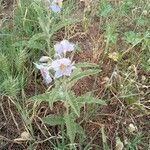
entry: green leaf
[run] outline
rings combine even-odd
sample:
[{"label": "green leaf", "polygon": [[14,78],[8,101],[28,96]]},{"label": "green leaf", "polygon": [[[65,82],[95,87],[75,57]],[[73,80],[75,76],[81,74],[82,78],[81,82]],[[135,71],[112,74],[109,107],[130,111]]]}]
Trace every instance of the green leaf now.
[{"label": "green leaf", "polygon": [[28,42],[26,41],[19,41],[15,42],[12,46],[17,47],[26,47]]},{"label": "green leaf", "polygon": [[64,20],[57,22],[57,25],[56,23],[52,25],[51,30],[51,34],[50,32],[51,36],[61,29],[62,28],[68,25],[73,24],[77,22],[78,22],[78,20],[70,19],[64,19]]},{"label": "green leaf", "polygon": [[117,40],[118,32],[117,34],[116,23],[113,22],[113,23],[108,24],[106,27],[106,31],[104,35],[104,36],[106,40],[106,42],[109,42],[107,43],[111,42],[112,44],[116,44]]},{"label": "green leaf", "polygon": [[86,138],[86,135],[83,129],[79,124],[75,123],[76,125],[76,129],[78,134],[79,134],[84,138]]},{"label": "green leaf", "polygon": [[50,34],[49,33],[49,24],[44,22],[46,21],[43,20],[43,18],[38,17],[39,22],[40,26],[45,34],[46,35]]},{"label": "green leaf", "polygon": [[47,36],[43,33],[36,33],[38,34],[34,34],[30,39],[28,43],[30,45],[32,45],[33,42],[40,39],[45,39],[46,37]]},{"label": "green leaf", "polygon": [[97,12],[97,16],[106,16],[111,13],[113,9],[111,5],[112,4],[107,3],[103,3],[101,4],[100,5],[99,10]]},{"label": "green leaf", "polygon": [[62,100],[60,97],[59,92],[60,91],[56,88],[53,89],[49,92],[42,94],[31,97],[29,100],[36,101],[40,102],[45,101],[49,102],[49,104],[52,110],[53,104],[54,102]]},{"label": "green leaf", "polygon": [[132,32],[134,31],[128,31],[130,32],[125,32],[124,34],[124,38],[127,44],[128,43],[134,45],[136,45],[141,42],[141,36],[140,38],[141,35],[137,33]]},{"label": "green leaf", "polygon": [[45,49],[44,48],[43,44],[42,44],[38,41],[33,41],[35,42],[31,42],[26,46],[29,48],[41,50]]},{"label": "green leaf", "polygon": [[9,63],[7,58],[4,54],[0,52],[0,71],[1,71],[7,74],[8,72],[9,74]]},{"label": "green leaf", "polygon": [[75,123],[73,118],[68,114],[66,114],[65,113],[64,118],[66,124],[67,130],[67,134],[69,137],[71,143],[74,143],[75,137],[77,132],[76,123]]},{"label": "green leaf", "polygon": [[66,99],[68,103],[71,107],[75,113],[79,118],[80,115],[80,108],[77,101],[75,97],[70,94],[66,93]]},{"label": "green leaf", "polygon": [[74,65],[79,68],[80,67],[98,67],[100,66],[94,63],[82,62],[84,63],[78,63]]},{"label": "green leaf", "polygon": [[131,12],[131,11],[134,7],[134,3],[133,2],[129,0],[130,1],[123,1],[123,3],[121,7],[120,8],[121,11],[124,15],[124,13],[128,13]]},{"label": "green leaf", "polygon": [[22,72],[21,71],[23,68],[24,63],[26,62],[27,56],[27,51],[25,49],[21,50],[23,49],[19,49],[17,53],[17,57],[16,55],[17,59],[15,61],[15,66],[18,72]]},{"label": "green leaf", "polygon": [[59,125],[61,125],[65,123],[63,116],[64,115],[49,115],[49,116],[42,118],[43,122],[46,124],[48,124],[52,126]]},{"label": "green leaf", "polygon": [[28,99],[31,101],[37,101],[41,102],[44,101],[48,101],[49,98],[51,94],[52,93],[48,92],[46,93],[40,94],[32,97]]},{"label": "green leaf", "polygon": [[[38,36],[36,40],[36,37],[33,37],[33,40],[32,38],[28,41],[22,41],[16,42],[11,46],[17,47],[21,48],[19,47],[23,48],[21,47],[25,48],[24,47],[36,49],[42,50],[44,47],[39,41],[35,41],[38,40]],[[35,38],[35,39],[34,40],[34,38]]]},{"label": "green leaf", "polygon": [[7,76],[6,80],[5,78],[4,80],[0,85],[0,93],[4,95],[6,95],[10,97],[16,98],[16,96],[19,92],[20,88],[19,90],[19,78],[18,77],[14,78],[11,76]]},{"label": "green leaf", "polygon": [[94,104],[92,103],[102,105],[106,105],[106,102],[105,101],[94,97],[90,94],[88,94],[90,93],[86,94],[77,98],[77,100],[79,103],[83,103],[83,104],[87,103],[88,104]]},{"label": "green leaf", "polygon": [[76,73],[74,73],[70,78],[70,84],[74,84],[76,82],[80,79],[87,76],[97,74],[102,70],[98,69],[90,69],[83,71],[79,71],[79,69],[75,70],[78,72]]}]

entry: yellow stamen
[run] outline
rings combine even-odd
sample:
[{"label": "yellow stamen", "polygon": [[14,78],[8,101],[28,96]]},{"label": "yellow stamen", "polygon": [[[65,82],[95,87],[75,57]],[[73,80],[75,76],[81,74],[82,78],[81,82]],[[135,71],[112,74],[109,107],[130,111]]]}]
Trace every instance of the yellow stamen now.
[{"label": "yellow stamen", "polygon": [[63,73],[65,69],[65,65],[63,64],[60,65],[60,69]]}]

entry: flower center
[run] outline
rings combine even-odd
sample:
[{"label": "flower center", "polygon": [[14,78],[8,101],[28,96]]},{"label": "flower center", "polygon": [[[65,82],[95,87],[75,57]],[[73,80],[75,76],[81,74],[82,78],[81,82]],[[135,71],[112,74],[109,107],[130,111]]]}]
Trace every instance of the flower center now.
[{"label": "flower center", "polygon": [[64,71],[66,66],[63,64],[60,65],[60,69],[63,73]]}]

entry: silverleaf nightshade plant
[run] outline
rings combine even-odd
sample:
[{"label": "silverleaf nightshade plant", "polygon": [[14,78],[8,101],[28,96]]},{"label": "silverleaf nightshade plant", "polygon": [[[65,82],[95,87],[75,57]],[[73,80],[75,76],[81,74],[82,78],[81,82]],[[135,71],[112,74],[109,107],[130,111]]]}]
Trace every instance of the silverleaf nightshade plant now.
[{"label": "silverleaf nightshade plant", "polygon": [[[86,104],[84,103],[97,103],[101,105],[105,105],[104,101],[98,99],[94,99],[94,98],[91,94],[79,96],[75,96],[75,94],[71,89],[74,84],[80,79],[87,76],[96,74],[100,72],[100,69],[96,69],[96,67],[100,67],[98,65],[91,63],[76,63],[71,61],[73,60],[68,57],[66,57],[67,53],[74,52],[75,50],[75,44],[72,43],[65,39],[54,45],[55,55],[54,53],[54,58],[51,58],[47,56],[42,56],[39,61],[39,63],[34,63],[37,69],[39,69],[42,76],[44,80],[47,85],[54,85],[53,88],[48,88],[48,90],[43,94],[38,96],[38,95],[33,98],[34,99],[38,100],[39,99],[43,101],[48,101],[51,109],[53,108],[53,103],[57,101],[62,101],[66,110],[63,113],[63,115],[58,115],[60,114],[53,116],[51,115],[43,118],[43,122],[47,124],[53,125],[56,121],[56,125],[60,125],[60,122],[62,122],[61,125],[63,129],[65,125],[67,129],[67,134],[72,145],[74,143],[75,137],[77,133],[82,135],[84,132],[79,124],[76,123],[76,119],[81,116],[80,115],[80,108]],[[93,69],[89,69],[82,71],[81,67],[90,68],[95,68]],[[64,137],[62,136],[62,138],[66,138]]]}]

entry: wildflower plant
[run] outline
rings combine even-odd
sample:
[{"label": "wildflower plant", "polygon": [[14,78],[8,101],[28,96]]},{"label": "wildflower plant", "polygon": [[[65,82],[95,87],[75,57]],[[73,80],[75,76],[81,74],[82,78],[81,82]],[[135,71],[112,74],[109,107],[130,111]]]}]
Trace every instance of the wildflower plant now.
[{"label": "wildflower plant", "polygon": [[[71,143],[73,143],[77,133],[79,133],[83,135],[83,131],[81,131],[82,129],[79,124],[76,123],[76,119],[81,116],[80,115],[80,108],[86,103],[97,103],[103,105],[105,104],[105,102],[101,100],[97,99],[95,100],[89,93],[79,97],[76,97],[72,90],[71,89],[74,84],[80,79],[86,76],[92,75],[96,74],[100,72],[99,66],[95,64],[91,63],[76,63],[72,61],[69,57],[66,57],[67,53],[69,53],[75,51],[75,44],[72,43],[65,39],[60,42],[55,44],[54,47],[55,53],[54,57],[55,59],[45,56],[41,57],[40,61],[39,62],[41,63],[35,63],[36,68],[40,70],[42,76],[47,84],[48,85],[54,84],[55,86],[49,92],[49,90],[45,93],[41,95],[36,96],[30,99],[37,100],[48,101],[50,105],[51,109],[53,107],[53,103],[57,101],[61,101],[63,102],[66,109],[62,117],[61,115],[55,116],[55,117],[51,115],[44,118],[43,119],[44,122],[54,126],[54,122],[56,122],[55,126],[56,125],[60,125],[60,123],[67,126],[67,134],[69,137]],[[89,69],[82,71],[80,67],[84,67],[89,68],[87,67],[94,68],[95,69]],[[50,82],[53,80],[55,82]],[[49,99],[45,98],[48,97]]]}]

